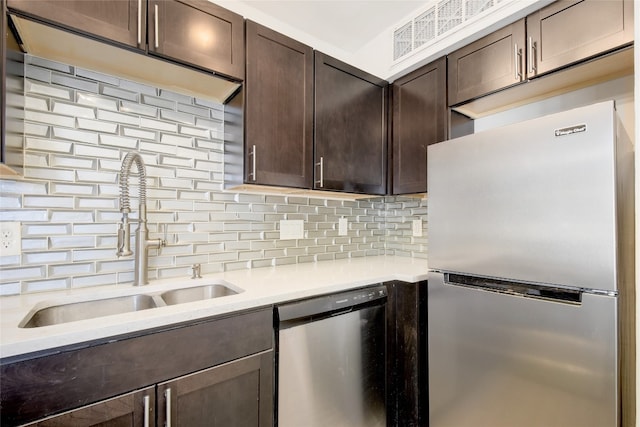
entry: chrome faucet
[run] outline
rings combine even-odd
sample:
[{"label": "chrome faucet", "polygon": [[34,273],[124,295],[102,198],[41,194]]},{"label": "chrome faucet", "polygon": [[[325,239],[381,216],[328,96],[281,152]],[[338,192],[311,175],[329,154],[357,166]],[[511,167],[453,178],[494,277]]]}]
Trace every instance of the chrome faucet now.
[{"label": "chrome faucet", "polygon": [[122,164],[119,178],[120,194],[120,210],[122,217],[118,230],[117,257],[128,256],[132,254],[130,247],[130,225],[129,212],[130,214],[129,177],[131,174],[131,166],[135,163],[138,171],[139,185],[139,201],[138,226],[136,233],[134,280],[133,285],[136,286],[148,284],[148,250],[151,248],[158,248],[166,246],[166,241],[162,239],[155,239],[149,240],[148,236],[147,217],[146,194],[146,173],[144,163],[142,157],[137,153],[129,152],[125,157]]}]

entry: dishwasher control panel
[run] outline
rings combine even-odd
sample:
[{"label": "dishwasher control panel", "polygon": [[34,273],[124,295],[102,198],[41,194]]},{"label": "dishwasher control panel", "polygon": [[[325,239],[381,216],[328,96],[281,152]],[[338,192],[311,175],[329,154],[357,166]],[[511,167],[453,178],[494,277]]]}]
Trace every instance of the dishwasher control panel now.
[{"label": "dishwasher control panel", "polygon": [[359,306],[364,304],[377,303],[381,304],[386,302],[387,292],[385,285],[377,285],[375,286],[315,297],[281,305],[277,307],[278,315],[280,322],[319,315],[329,315],[333,313],[339,314],[343,312],[351,311]]}]

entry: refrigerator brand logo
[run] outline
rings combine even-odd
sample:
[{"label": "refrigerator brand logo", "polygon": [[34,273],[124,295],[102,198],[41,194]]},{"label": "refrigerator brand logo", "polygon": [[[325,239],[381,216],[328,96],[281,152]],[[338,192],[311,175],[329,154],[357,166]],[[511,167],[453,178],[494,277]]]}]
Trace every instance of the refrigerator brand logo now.
[{"label": "refrigerator brand logo", "polygon": [[587,128],[586,124],[579,124],[581,125],[576,125],[564,128],[558,129],[555,130],[555,136],[557,137],[574,134],[575,133],[586,132]]}]

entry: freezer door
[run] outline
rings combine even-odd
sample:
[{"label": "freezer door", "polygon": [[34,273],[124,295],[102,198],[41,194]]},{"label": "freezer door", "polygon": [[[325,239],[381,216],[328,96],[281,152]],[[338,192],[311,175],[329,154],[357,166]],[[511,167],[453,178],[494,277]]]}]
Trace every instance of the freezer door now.
[{"label": "freezer door", "polygon": [[429,267],[434,269],[593,289],[616,290],[616,257],[615,114],[613,102],[605,102],[479,133],[428,146],[428,175]]},{"label": "freezer door", "polygon": [[580,302],[557,302],[545,299],[519,296],[468,287],[445,284],[442,274],[434,273],[429,275],[428,298],[428,314],[429,414],[430,427],[535,427],[615,427],[619,425],[618,386],[617,298],[583,293]]}]

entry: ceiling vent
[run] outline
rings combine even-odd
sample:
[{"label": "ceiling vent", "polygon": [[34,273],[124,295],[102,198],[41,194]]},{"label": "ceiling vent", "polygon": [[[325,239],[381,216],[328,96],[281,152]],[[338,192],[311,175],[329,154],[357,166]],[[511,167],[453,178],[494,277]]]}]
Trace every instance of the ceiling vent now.
[{"label": "ceiling vent", "polygon": [[421,13],[394,30],[393,35],[393,60],[395,61],[404,57],[419,48],[436,40],[470,19],[479,15],[505,0],[441,0],[431,2]]}]

